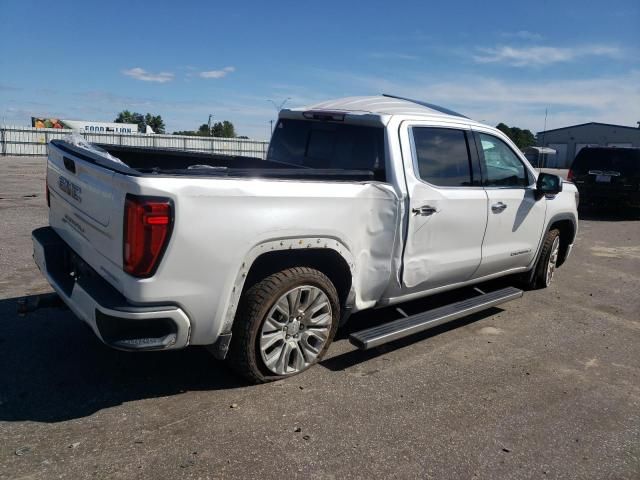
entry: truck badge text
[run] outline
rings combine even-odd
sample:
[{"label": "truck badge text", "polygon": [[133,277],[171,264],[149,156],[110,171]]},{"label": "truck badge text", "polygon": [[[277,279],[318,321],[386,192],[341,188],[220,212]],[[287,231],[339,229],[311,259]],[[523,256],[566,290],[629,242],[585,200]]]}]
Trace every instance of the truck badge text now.
[{"label": "truck badge text", "polygon": [[60,190],[64,192],[78,202],[82,201],[80,194],[81,194],[81,188],[67,179],[60,175],[58,183]]}]

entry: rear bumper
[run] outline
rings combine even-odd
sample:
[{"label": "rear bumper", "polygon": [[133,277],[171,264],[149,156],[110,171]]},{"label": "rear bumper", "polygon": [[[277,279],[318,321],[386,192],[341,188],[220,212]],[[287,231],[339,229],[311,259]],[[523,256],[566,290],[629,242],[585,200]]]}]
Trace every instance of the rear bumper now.
[{"label": "rear bumper", "polygon": [[180,349],[188,345],[191,327],[189,318],[183,310],[174,305],[133,305],[72,251],[50,226],[32,231],[33,248],[33,258],[42,273],[66,305],[82,320],[89,325],[102,342],[114,348],[131,351]]},{"label": "rear bumper", "polygon": [[632,206],[640,206],[640,191],[620,188],[618,189],[600,189],[596,187],[586,187],[581,185],[577,185],[578,191],[580,195],[580,205],[606,204],[610,204],[614,203]]}]

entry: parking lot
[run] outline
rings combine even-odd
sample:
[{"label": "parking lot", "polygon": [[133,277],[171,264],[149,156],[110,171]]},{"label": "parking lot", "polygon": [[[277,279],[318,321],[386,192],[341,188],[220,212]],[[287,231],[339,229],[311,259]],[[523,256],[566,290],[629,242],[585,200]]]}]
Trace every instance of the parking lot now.
[{"label": "parking lot", "polygon": [[[348,332],[391,315],[391,310],[361,313],[340,333],[324,361],[305,374],[272,384],[248,386],[200,347],[182,351],[130,354],[105,348],[69,311],[49,308],[21,317],[15,311],[19,298],[51,291],[31,259],[30,230],[48,222],[44,194],[44,158],[0,157],[0,471],[0,479],[37,478],[279,478],[574,478],[640,479],[640,216],[620,211],[584,212],[575,249],[549,289],[525,293],[521,299],[408,339],[368,352],[357,351],[347,341]],[[430,304],[425,301],[406,306],[409,312]]]}]

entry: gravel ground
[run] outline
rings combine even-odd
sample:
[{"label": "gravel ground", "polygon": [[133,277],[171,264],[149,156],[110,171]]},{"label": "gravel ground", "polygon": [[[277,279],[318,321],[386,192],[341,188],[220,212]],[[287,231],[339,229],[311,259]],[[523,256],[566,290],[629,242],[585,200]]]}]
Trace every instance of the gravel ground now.
[{"label": "gravel ground", "polygon": [[[640,219],[629,214],[590,213],[582,220],[575,250],[550,289],[526,293],[518,300],[430,332],[365,353],[354,350],[346,339],[347,332],[392,315],[389,309],[358,315],[331,347],[327,359],[307,373],[285,381],[259,386],[247,386],[200,347],[174,352],[135,354],[113,351],[104,346],[68,311],[45,308],[23,318],[15,315],[17,298],[50,290],[31,260],[30,230],[47,223],[43,191],[44,160],[40,158],[0,157],[0,460],[0,479],[31,478],[277,478],[288,477],[321,478],[539,478],[640,479]],[[405,306],[410,311],[424,306],[424,302]]]}]

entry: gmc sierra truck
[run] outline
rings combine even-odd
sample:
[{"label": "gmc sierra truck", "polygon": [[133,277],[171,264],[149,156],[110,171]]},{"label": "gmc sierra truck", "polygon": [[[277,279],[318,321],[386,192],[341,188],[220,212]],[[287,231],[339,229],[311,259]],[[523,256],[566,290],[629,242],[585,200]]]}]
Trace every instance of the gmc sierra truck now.
[{"label": "gmc sierra truck", "polygon": [[[281,111],[265,159],[117,146],[96,146],[72,140],[50,142],[46,177],[50,226],[33,231],[34,260],[61,299],[106,345],[123,350],[168,350],[203,344],[252,382],[266,382],[302,372],[323,358],[339,326],[354,312],[391,305],[509,275],[531,289],[549,286],[556,270],[569,256],[577,231],[577,189],[557,176],[536,172],[512,142],[498,130],[436,105],[387,95],[333,100],[306,108]],[[506,287],[423,312],[403,317],[350,334],[350,341],[364,350],[521,296],[522,288]]]}]

